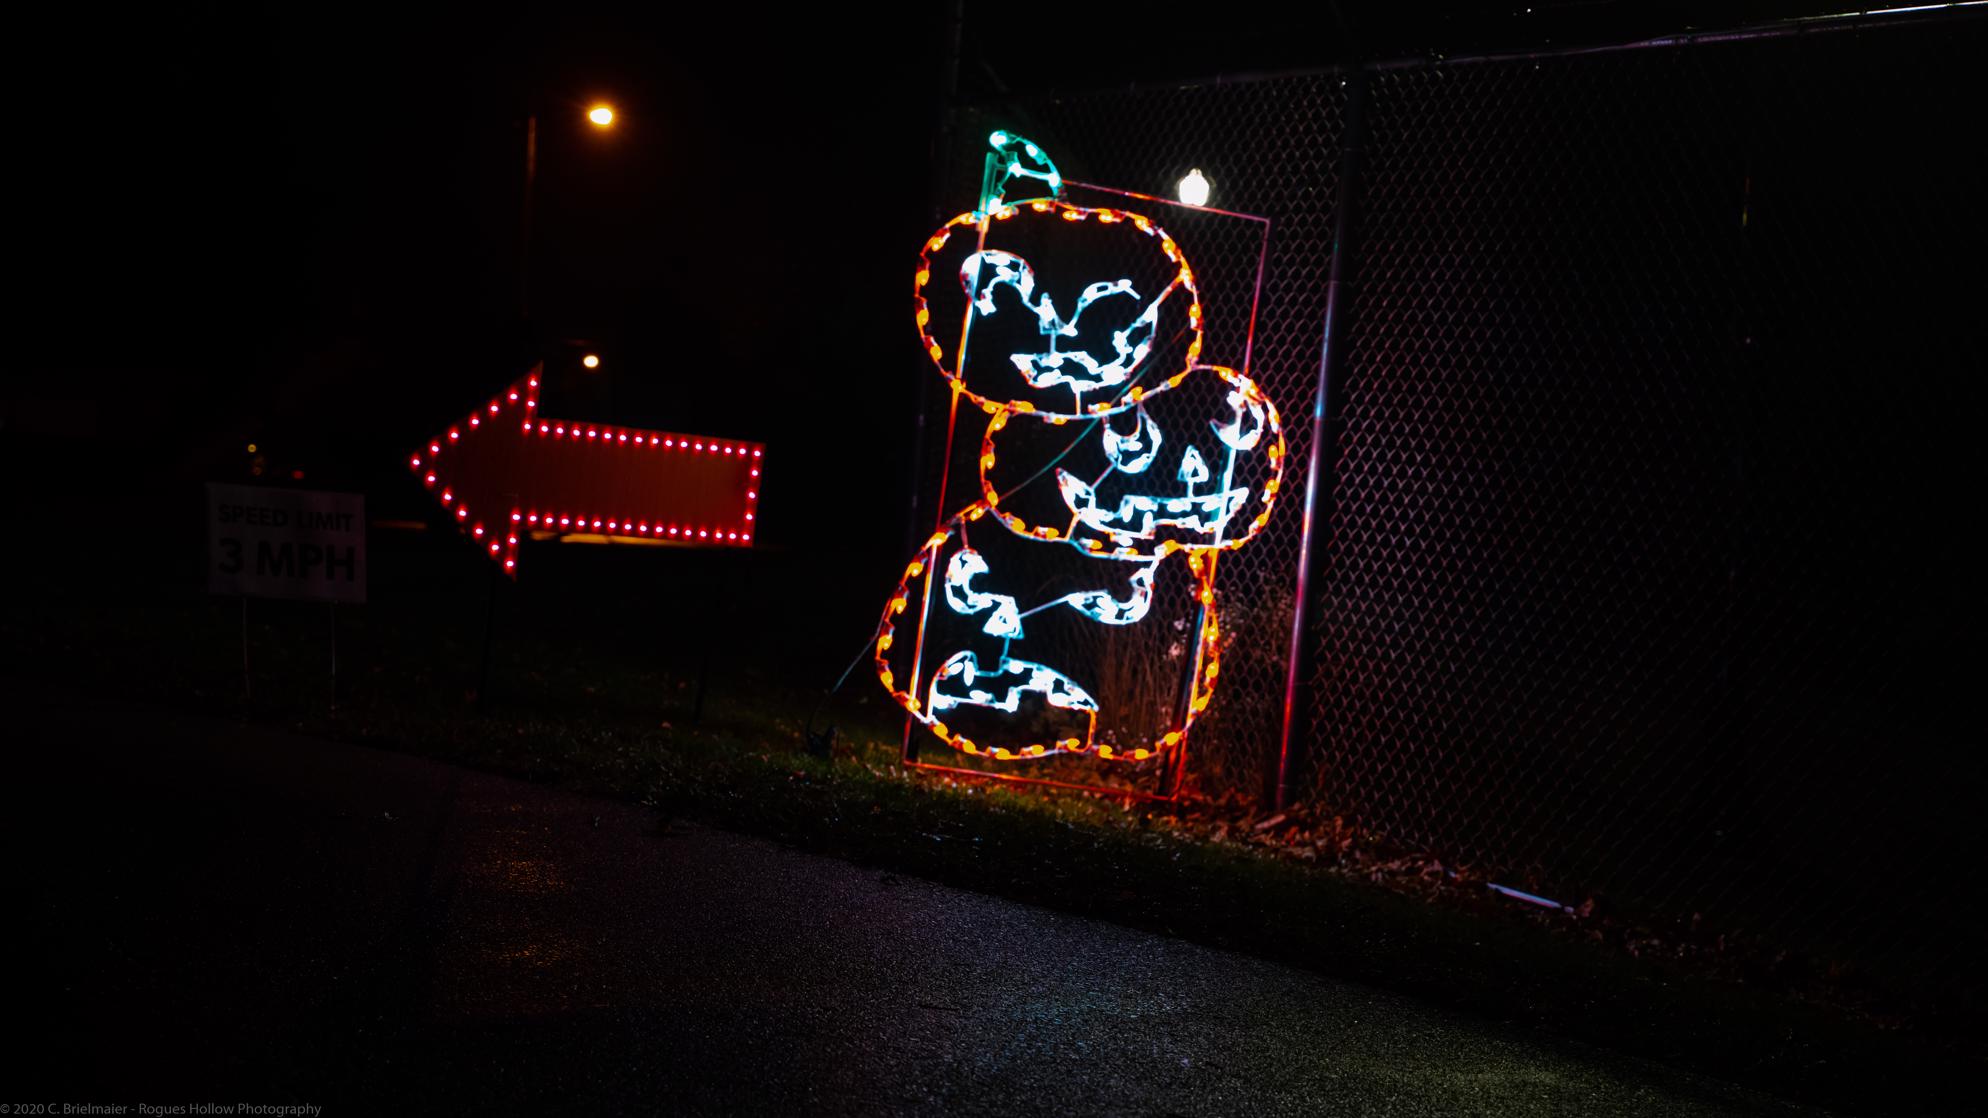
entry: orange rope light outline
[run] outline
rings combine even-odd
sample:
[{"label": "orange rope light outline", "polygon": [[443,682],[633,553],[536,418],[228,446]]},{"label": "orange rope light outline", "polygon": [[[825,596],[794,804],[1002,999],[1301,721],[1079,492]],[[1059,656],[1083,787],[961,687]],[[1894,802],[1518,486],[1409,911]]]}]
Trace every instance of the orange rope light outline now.
[{"label": "orange rope light outline", "polygon": [[1018,747],[985,747],[954,733],[946,724],[925,713],[922,701],[908,690],[899,689],[887,655],[895,643],[896,618],[905,611],[912,597],[912,580],[931,578],[931,563],[948,540],[965,524],[982,519],[991,509],[985,502],[974,502],[922,545],[917,557],[909,563],[883,611],[874,643],[874,659],[879,680],[897,703],[951,747],[969,755],[987,757],[998,761],[1031,760],[1058,753],[1079,754],[1093,752],[1103,760],[1141,762],[1182,745],[1195,720],[1210,704],[1219,671],[1220,630],[1213,585],[1214,556],[1202,554],[1212,548],[1192,548],[1168,540],[1165,550],[1184,552],[1198,586],[1195,597],[1205,611],[1197,636],[1192,682],[1185,715],[1168,732],[1147,745],[1126,749],[1094,742],[1096,711],[1091,714],[1085,738],[1033,743]]}]

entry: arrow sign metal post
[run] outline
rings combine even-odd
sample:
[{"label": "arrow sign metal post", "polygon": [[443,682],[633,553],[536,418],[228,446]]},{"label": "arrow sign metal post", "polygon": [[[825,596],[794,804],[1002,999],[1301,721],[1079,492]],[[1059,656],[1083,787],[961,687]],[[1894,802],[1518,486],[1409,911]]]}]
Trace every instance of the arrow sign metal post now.
[{"label": "arrow sign metal post", "polygon": [[632,540],[695,546],[750,547],[754,538],[763,444],[544,417],[537,413],[541,372],[538,368],[436,437],[409,459],[411,468],[465,531],[512,577],[516,575],[519,539],[526,533],[603,541]]}]

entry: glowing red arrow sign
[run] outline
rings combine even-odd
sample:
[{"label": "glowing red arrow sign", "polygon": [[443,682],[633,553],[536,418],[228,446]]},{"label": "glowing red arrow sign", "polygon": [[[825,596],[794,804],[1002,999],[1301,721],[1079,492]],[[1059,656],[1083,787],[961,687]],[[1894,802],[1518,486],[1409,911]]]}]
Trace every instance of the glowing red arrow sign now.
[{"label": "glowing red arrow sign", "polygon": [[589,423],[546,419],[538,414],[538,368],[409,457],[410,466],[465,531],[514,577],[520,537],[529,533],[730,547],[750,546],[756,532],[756,508],[763,455],[763,444]]}]

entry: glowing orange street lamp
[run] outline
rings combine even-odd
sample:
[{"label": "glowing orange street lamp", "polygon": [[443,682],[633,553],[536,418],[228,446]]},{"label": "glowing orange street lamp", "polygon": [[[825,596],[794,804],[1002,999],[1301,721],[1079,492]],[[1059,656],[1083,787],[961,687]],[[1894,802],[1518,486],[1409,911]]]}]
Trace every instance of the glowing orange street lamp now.
[{"label": "glowing orange street lamp", "polygon": [[598,368],[601,363],[600,359],[596,354],[588,353],[582,357],[581,362],[584,367],[590,370]]},{"label": "glowing orange street lamp", "polygon": [[[519,265],[519,308],[521,318],[529,319],[529,272],[532,210],[536,176],[538,119],[537,112],[531,112],[526,117],[525,181],[521,207]],[[596,129],[605,130],[613,126],[616,116],[614,109],[603,101],[590,106],[585,117]]]}]

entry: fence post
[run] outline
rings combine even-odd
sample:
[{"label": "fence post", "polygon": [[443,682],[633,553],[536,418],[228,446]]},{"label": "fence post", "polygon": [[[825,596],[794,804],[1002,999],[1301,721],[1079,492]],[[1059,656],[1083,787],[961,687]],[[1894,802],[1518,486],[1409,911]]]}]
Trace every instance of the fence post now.
[{"label": "fence post", "polygon": [[1324,554],[1323,538],[1331,512],[1330,472],[1333,450],[1327,424],[1345,363],[1345,334],[1355,253],[1353,245],[1354,219],[1367,140],[1366,120],[1369,74],[1366,68],[1355,68],[1344,78],[1347,94],[1344,122],[1341,134],[1331,263],[1328,277],[1320,365],[1312,415],[1312,429],[1281,730],[1269,796],[1274,810],[1281,811],[1289,804],[1291,787],[1309,739],[1308,703],[1299,695],[1313,669],[1313,641],[1310,637],[1314,574]]}]

